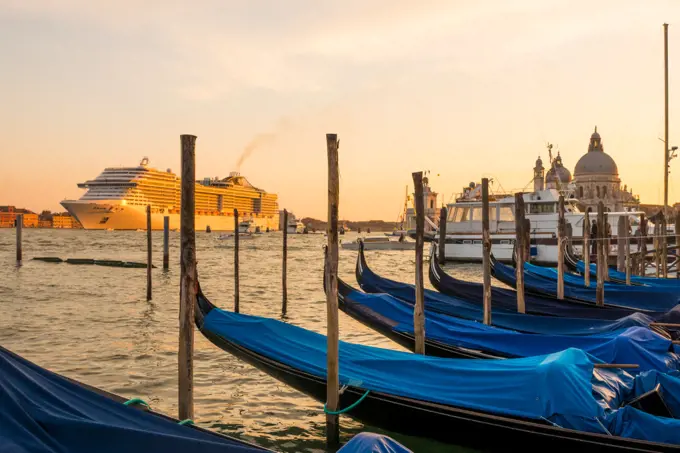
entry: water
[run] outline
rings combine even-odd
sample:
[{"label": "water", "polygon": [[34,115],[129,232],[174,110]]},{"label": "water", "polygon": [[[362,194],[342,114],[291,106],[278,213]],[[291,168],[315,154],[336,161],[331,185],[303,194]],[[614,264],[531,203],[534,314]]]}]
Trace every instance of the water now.
[{"label": "water", "polygon": [[[34,262],[31,257],[92,258],[146,262],[146,234],[142,232],[24,229],[24,263],[15,267],[15,230],[0,229],[0,344],[47,369],[128,398],[143,398],[156,410],[176,416],[179,283],[179,232],[170,232],[170,271],[162,271],[162,232],[154,232],[153,301],[146,302],[146,270]],[[197,331],[195,346],[195,420],[202,426],[281,451],[298,452],[325,452],[325,420],[322,404],[281,383],[214,346]],[[322,284],[324,235],[289,235],[288,258],[288,322],[325,334],[326,307]],[[281,311],[281,233],[270,233],[240,243],[240,312],[279,319]],[[233,309],[233,243],[217,240],[217,234],[197,233],[197,259],[201,287],[214,304],[227,309]],[[368,251],[369,265],[381,275],[405,282],[414,282],[414,252]],[[399,346],[340,312],[340,340],[400,350]],[[418,438],[386,433],[415,451],[471,451]],[[356,287],[354,275],[356,252],[340,250],[339,276]],[[340,421],[343,442],[362,430],[382,432],[343,416]],[[455,274],[471,280],[481,281],[477,265],[455,265]],[[357,236],[351,233],[340,237],[349,241]]]}]

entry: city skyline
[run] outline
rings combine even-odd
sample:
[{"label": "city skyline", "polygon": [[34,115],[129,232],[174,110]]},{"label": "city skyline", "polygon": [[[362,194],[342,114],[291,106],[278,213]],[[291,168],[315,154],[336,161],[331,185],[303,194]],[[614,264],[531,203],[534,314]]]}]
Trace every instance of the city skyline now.
[{"label": "city skyline", "polygon": [[[279,205],[302,217],[326,218],[326,132],[337,133],[340,140],[341,218],[395,220],[403,207],[404,185],[412,192],[411,172],[430,169],[431,186],[446,202],[470,182],[490,176],[507,191],[531,187],[532,167],[539,154],[547,164],[546,143],[553,143],[570,171],[586,150],[594,125],[601,134],[605,151],[616,160],[621,180],[648,204],[663,202],[663,22],[669,22],[670,98],[670,145],[680,145],[673,126],[678,111],[674,96],[680,76],[674,63],[680,60],[680,5],[669,1],[640,2],[632,1],[536,1],[478,3],[462,1],[317,3],[299,0],[281,4],[261,1],[245,3],[208,1],[177,3],[90,2],[71,0],[61,2],[0,0],[0,23],[7,37],[0,45],[13,70],[0,72],[4,101],[0,108],[0,119],[6,127],[2,166],[11,170],[0,177],[0,203],[36,210],[62,211],[59,201],[83,195],[76,184],[95,177],[107,166],[134,166],[146,155],[154,167],[179,172],[179,134],[197,134],[197,178],[222,176],[238,170],[253,184],[279,196]],[[680,200],[680,161],[671,161],[669,204]]]}]

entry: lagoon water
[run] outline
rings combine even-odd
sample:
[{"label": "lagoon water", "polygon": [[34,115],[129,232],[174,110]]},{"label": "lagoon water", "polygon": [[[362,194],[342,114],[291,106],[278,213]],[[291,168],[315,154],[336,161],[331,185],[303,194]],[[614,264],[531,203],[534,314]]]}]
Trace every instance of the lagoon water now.
[{"label": "lagoon water", "polygon": [[[146,234],[142,232],[24,229],[24,260],[22,266],[15,266],[15,230],[0,228],[0,344],[47,369],[124,396],[143,398],[156,410],[177,416],[177,362],[179,286],[179,232],[170,232],[170,270],[162,271],[162,232],[153,232],[153,300],[146,302],[146,270],[34,261],[32,257],[91,258],[146,262]],[[197,331],[195,347],[195,421],[202,426],[283,452],[325,452],[323,405],[259,371],[214,346]],[[288,262],[288,322],[325,334],[326,322],[325,296],[322,287],[324,234],[289,235]],[[280,318],[282,233],[269,233],[240,243],[240,304],[242,313]],[[233,309],[233,242],[217,240],[218,235],[199,232],[197,236],[197,261],[202,289],[214,304],[226,309]],[[414,281],[414,252],[401,251],[367,251],[370,266],[381,275],[410,283]],[[340,340],[400,350],[402,348],[340,312]],[[471,451],[422,439],[386,432],[416,452]],[[340,249],[340,277],[355,286],[354,267],[357,253]],[[360,431],[382,432],[342,415],[341,434],[343,442]],[[480,267],[470,264],[447,265],[449,271],[469,280],[481,281]],[[340,239],[353,240],[358,236],[351,232]]]}]

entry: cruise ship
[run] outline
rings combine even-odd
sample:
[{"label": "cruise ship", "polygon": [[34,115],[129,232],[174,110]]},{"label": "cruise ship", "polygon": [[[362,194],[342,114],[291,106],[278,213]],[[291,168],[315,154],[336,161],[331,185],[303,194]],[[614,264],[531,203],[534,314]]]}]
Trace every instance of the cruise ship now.
[{"label": "cruise ship", "polygon": [[[114,230],[129,230],[146,229],[146,207],[150,205],[152,229],[162,230],[165,216],[169,216],[171,229],[180,229],[180,210],[181,188],[180,178],[169,169],[165,172],[149,167],[149,159],[145,156],[137,167],[108,167],[95,179],[77,184],[88,191],[78,200],[63,200],[61,205],[87,229]],[[209,228],[214,231],[234,231],[233,209],[238,209],[240,220],[250,220],[253,226],[261,229],[278,230],[279,218],[277,195],[268,193],[250,184],[245,177],[233,171],[227,178],[208,178],[196,181],[195,200],[195,227],[198,232]]]}]

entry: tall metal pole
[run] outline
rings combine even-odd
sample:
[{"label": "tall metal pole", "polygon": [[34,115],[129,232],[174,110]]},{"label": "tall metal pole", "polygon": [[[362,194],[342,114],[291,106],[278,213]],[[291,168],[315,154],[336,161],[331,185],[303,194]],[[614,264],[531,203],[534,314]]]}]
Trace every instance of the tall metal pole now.
[{"label": "tall metal pole", "polygon": [[663,25],[664,29],[664,76],[665,98],[665,104],[664,111],[665,119],[664,142],[664,214],[666,214],[666,210],[668,206],[668,182],[669,160],[669,151],[670,147],[669,142],[669,94],[668,71],[668,24],[664,23]]}]

